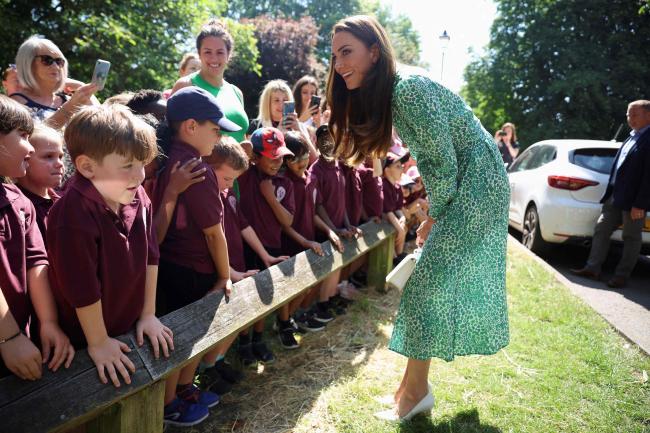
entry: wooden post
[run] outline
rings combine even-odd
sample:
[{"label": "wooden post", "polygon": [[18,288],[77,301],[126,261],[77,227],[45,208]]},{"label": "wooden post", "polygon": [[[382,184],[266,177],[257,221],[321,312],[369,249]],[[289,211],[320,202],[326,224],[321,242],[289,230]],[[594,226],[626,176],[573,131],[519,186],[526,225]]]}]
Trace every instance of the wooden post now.
[{"label": "wooden post", "polygon": [[367,282],[370,287],[374,287],[378,292],[385,293],[385,283],[386,277],[392,268],[394,249],[394,239],[395,235],[394,233],[389,236],[378,246],[372,249],[369,254],[368,270],[367,277]]},{"label": "wooden post", "polygon": [[164,379],[158,381],[136,393],[112,405],[96,418],[87,423],[87,433],[137,432],[142,433],[161,433],[163,429],[163,414],[165,383]]}]

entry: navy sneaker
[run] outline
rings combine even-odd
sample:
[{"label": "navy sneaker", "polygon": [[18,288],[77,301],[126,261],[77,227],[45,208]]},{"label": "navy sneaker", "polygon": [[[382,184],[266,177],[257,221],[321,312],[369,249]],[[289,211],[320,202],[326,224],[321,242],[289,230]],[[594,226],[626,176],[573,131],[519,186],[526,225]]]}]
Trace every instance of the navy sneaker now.
[{"label": "navy sneaker", "polygon": [[322,322],[315,319],[312,314],[307,313],[303,313],[296,317],[295,321],[300,330],[306,332],[315,332],[322,331],[326,325]]},{"label": "navy sneaker", "polygon": [[244,367],[255,367],[257,361],[256,357],[253,352],[252,344],[250,343],[243,344],[240,342],[238,349],[238,354],[241,362]]},{"label": "navy sneaker", "polygon": [[275,355],[271,352],[263,341],[252,342],[252,351],[258,361],[267,364],[273,363],[275,360]]},{"label": "navy sneaker", "polygon": [[235,369],[228,363],[222,359],[215,363],[214,369],[218,372],[222,379],[233,384],[240,382],[244,377],[244,372]]},{"label": "navy sneaker", "polygon": [[178,393],[178,398],[184,401],[189,403],[193,403],[205,406],[209,408],[213,407],[219,404],[220,400],[220,396],[213,392],[200,390],[196,385],[193,384],[188,387],[182,391]]},{"label": "navy sneaker", "polygon": [[203,405],[189,402],[182,400],[177,397],[170,403],[164,407],[164,423],[166,424],[186,427],[198,424],[204,420],[209,416],[209,411],[207,407]]}]

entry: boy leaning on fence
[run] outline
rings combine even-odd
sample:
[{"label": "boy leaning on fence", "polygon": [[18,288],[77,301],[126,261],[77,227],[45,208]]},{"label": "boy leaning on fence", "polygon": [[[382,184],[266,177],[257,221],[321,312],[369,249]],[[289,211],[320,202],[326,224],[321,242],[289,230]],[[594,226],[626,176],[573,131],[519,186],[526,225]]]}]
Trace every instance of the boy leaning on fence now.
[{"label": "boy leaning on fence", "polygon": [[72,118],[65,132],[65,140],[77,172],[69,181],[64,196],[53,205],[48,217],[48,251],[50,259],[49,275],[58,308],[61,326],[77,348],[87,346],[89,355],[95,364],[101,381],[120,387],[120,375],[127,385],[135,367],[126,354],[131,350],[126,344],[114,338],[127,332],[135,326],[138,344],[142,345],[146,335],[153,346],[154,355],[158,357],[161,350],[166,357],[173,348],[172,332],[155,317],[155,294],[159,255],[152,222],[151,204],[140,184],[144,177],[144,165],[155,157],[157,150],[154,130],[124,107],[116,105],[110,107],[94,106],[83,109]]}]

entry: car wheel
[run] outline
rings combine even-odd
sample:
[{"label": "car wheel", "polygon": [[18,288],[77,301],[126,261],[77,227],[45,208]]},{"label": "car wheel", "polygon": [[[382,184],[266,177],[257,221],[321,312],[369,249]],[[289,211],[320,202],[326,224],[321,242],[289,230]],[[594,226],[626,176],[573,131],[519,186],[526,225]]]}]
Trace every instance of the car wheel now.
[{"label": "car wheel", "polygon": [[535,205],[530,205],[526,212],[523,224],[522,237],[522,244],[530,250],[538,254],[541,253],[546,252],[548,248],[548,243],[544,241],[541,235],[539,215],[538,214]]}]

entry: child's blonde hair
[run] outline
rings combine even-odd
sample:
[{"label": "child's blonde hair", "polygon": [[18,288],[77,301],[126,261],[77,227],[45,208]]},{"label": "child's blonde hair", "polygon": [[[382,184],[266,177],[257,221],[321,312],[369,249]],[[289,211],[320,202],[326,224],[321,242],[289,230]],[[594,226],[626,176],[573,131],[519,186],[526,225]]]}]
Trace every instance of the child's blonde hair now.
[{"label": "child's blonde hair", "polygon": [[64,138],[72,160],[76,164],[76,158],[81,155],[85,155],[100,163],[106,155],[114,153],[148,163],[152,161],[158,154],[155,130],[127,108],[119,104],[108,106],[89,106],[82,109],[73,116],[65,131]]}]

